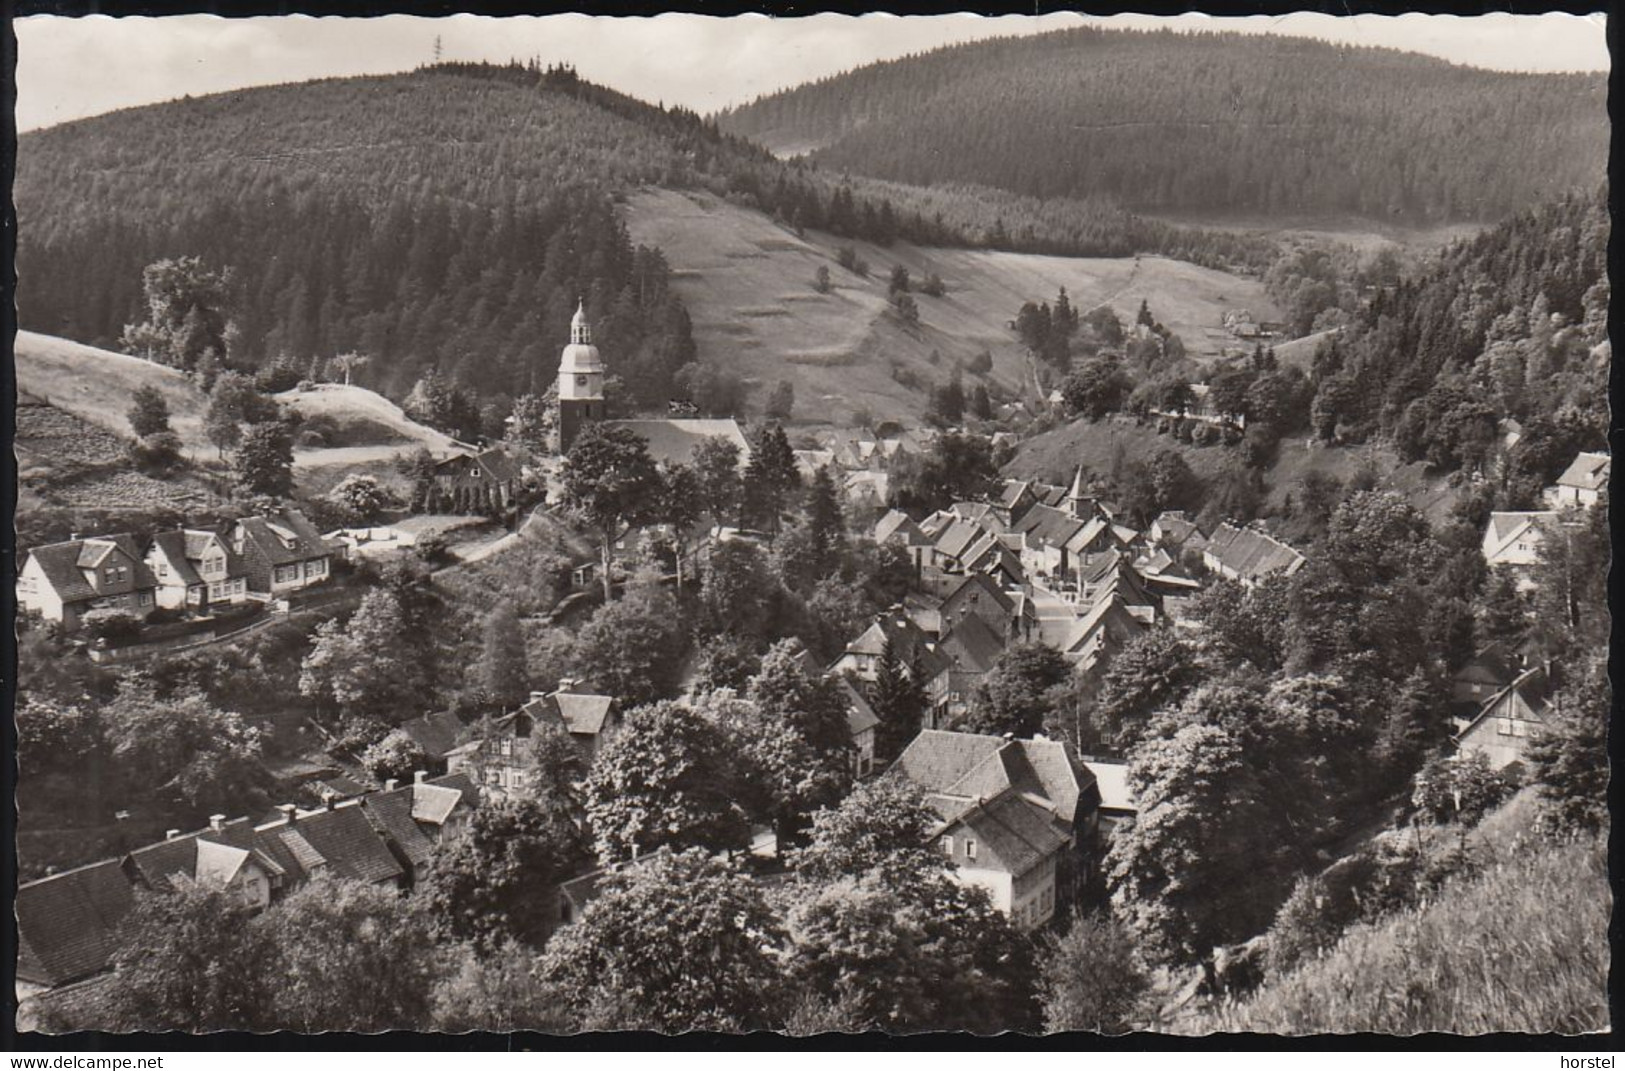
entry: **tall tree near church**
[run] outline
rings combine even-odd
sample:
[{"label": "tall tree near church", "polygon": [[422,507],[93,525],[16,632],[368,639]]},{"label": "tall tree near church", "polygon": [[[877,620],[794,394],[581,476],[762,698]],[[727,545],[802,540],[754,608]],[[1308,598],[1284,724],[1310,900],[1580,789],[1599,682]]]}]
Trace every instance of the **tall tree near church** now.
[{"label": "tall tree near church", "polygon": [[745,474],[745,510],[749,524],[767,529],[773,535],[777,536],[789,495],[799,483],[794,454],[781,425],[773,423],[761,428],[756,437],[752,457]]},{"label": "tall tree near church", "polygon": [[602,585],[606,602],[614,598],[612,577],[613,547],[631,528],[652,518],[658,507],[661,479],[643,439],[625,427],[593,422],[585,427],[572,445],[562,467],[563,501],[598,536]]},{"label": "tall tree near church", "polygon": [[896,758],[920,730],[927,705],[927,697],[912,667],[903,665],[888,638],[883,647],[876,680],[870,691],[871,703],[881,723],[876,732],[876,756],[883,762],[889,762]]},{"label": "tall tree near church", "polygon": [[812,559],[808,572],[817,580],[828,576],[839,568],[845,547],[845,533],[841,507],[833,475],[828,465],[817,470],[809,490],[807,504],[807,537]]}]

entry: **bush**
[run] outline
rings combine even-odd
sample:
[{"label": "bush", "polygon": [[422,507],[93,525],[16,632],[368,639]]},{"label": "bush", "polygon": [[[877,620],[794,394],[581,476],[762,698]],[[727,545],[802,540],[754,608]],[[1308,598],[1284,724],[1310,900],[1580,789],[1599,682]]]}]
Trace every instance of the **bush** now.
[{"label": "bush", "polygon": [[939,298],[945,295],[945,286],[943,280],[935,273],[929,273],[919,288],[921,293],[929,297]]},{"label": "bush", "polygon": [[448,543],[442,535],[436,534],[430,534],[419,538],[413,546],[413,553],[420,561],[430,564],[439,564],[450,561],[451,557]]},{"label": "bush", "polygon": [[297,386],[303,377],[299,371],[285,364],[274,364],[260,370],[255,374],[254,381],[257,390],[265,394],[273,394],[290,390]]},{"label": "bush", "polygon": [[1191,430],[1190,437],[1191,443],[1199,448],[1217,444],[1222,439],[1222,434],[1216,426],[1202,422],[1197,422]]},{"label": "bush", "polygon": [[328,443],[327,438],[322,432],[313,428],[308,428],[301,431],[296,438],[296,445],[302,448],[311,449],[321,449],[327,447]]},{"label": "bush", "polygon": [[140,636],[141,622],[127,611],[112,609],[96,609],[83,614],[81,623],[91,638],[114,646],[135,641]]},{"label": "bush", "polygon": [[1412,801],[1419,811],[1436,822],[1457,822],[1473,825],[1489,810],[1508,798],[1515,787],[1502,773],[1493,769],[1480,752],[1470,751],[1451,758],[1436,758],[1416,774]]},{"label": "bush", "polygon": [[181,462],[181,439],[172,431],[160,431],[145,436],[131,445],[129,449],[131,462],[143,473],[162,475],[171,471]]},{"label": "bush", "polygon": [[971,357],[965,366],[966,371],[975,375],[985,375],[992,371],[993,362],[990,351],[984,350]]}]

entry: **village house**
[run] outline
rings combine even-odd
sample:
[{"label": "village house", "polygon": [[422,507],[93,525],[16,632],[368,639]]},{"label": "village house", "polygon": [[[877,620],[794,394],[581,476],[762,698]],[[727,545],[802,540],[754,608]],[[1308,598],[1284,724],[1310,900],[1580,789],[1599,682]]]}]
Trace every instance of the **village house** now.
[{"label": "village house", "polygon": [[432,772],[438,774],[447,772],[446,766],[448,754],[458,747],[466,727],[457,714],[449,711],[428,714],[400,723],[399,730],[411,740],[423,755]]},{"label": "village house", "polygon": [[327,874],[364,883],[403,887],[408,884],[408,873],[366,815],[359,800],[340,801],[330,796],[319,808],[301,809],[291,803],[277,807],[278,817],[254,825],[253,845],[284,871],[284,888],[290,890],[319,875]]},{"label": "village house", "polygon": [[1555,486],[1545,490],[1546,501],[1553,509],[1578,508],[1589,508],[1596,505],[1607,488],[1611,469],[1611,456],[1605,453],[1581,452],[1558,479]]},{"label": "village house", "polygon": [[551,725],[565,732],[577,751],[584,772],[621,727],[620,713],[614,697],[578,692],[574,681],[564,680],[556,692],[534,692],[528,702],[515,711],[487,720],[474,730],[474,738],[447,753],[447,768],[454,774],[463,773],[495,799],[530,798],[536,795],[541,768],[541,757],[533,746],[538,725]]},{"label": "village house", "polygon": [[16,968],[16,998],[21,1006],[46,994],[101,975],[109,969],[118,947],[117,929],[134,904],[134,893],[118,859],[111,859],[79,867],[18,885],[14,905],[18,937]]},{"label": "village house", "polygon": [[1018,616],[1015,602],[992,577],[980,572],[971,572],[946,597],[939,608],[939,634],[945,634],[970,615],[978,616],[997,634],[1008,640],[1021,638],[1024,624]]},{"label": "village house", "polygon": [[494,447],[475,454],[458,454],[436,462],[433,471],[433,487],[425,507],[428,512],[495,515],[514,507],[519,499],[524,477],[521,463],[501,447]]},{"label": "village house", "polygon": [[403,868],[408,886],[420,885],[431,873],[434,859],[440,847],[464,832],[478,802],[478,788],[464,775],[454,775],[430,779],[425,771],[418,771],[411,783],[400,785],[393,779],[387,780],[381,791],[367,793],[361,800],[362,810]]},{"label": "village house", "polygon": [[240,604],[249,600],[247,565],[220,534],[206,530],[177,528],[156,533],[147,549],[145,560],[155,579],[157,605],[165,609],[182,609],[199,614],[207,613],[212,606]]},{"label": "village house", "polygon": [[855,777],[862,779],[873,773],[875,762],[875,739],[880,720],[869,700],[847,675],[821,667],[810,651],[798,640],[792,638],[793,655],[803,670],[815,678],[826,678],[835,686],[843,704],[852,748],[852,770]]},{"label": "village house", "polygon": [[905,669],[916,663],[923,678],[929,681],[939,669],[929,636],[907,615],[902,606],[897,606],[875,618],[865,631],[847,645],[830,669],[835,673],[849,674],[862,681],[872,683],[877,679],[878,671],[888,645],[897,664]]},{"label": "village house", "polygon": [[228,540],[231,550],[245,562],[249,592],[276,597],[326,582],[331,577],[331,560],[336,552],[300,511],[292,509],[264,516],[243,518],[235,523]]},{"label": "village house", "polygon": [[928,727],[935,728],[952,724],[968,712],[975,688],[994,666],[1005,647],[1005,636],[988,625],[983,618],[975,614],[967,614],[951,626],[945,621],[943,635],[935,646],[936,672],[928,678],[926,689],[930,708]]},{"label": "village house", "polygon": [[69,630],[77,629],[87,613],[100,610],[123,612],[143,620],[155,610],[157,582],[141,553],[135,536],[128,533],[83,539],[77,538],[29,550],[16,585],[19,606]]},{"label": "village house", "polygon": [[929,832],[930,841],[952,862],[957,880],[986,891],[994,907],[1009,917],[1017,928],[1029,932],[1046,924],[1071,901],[1078,882],[1092,871],[1097,846],[1099,793],[1093,776],[1065,745],[1044,739],[1012,740],[988,735],[925,730],[912,741],[895,763],[892,776],[901,776],[920,789],[939,820]]},{"label": "village house", "polygon": [[1224,578],[1238,581],[1249,588],[1269,576],[1292,576],[1306,563],[1304,556],[1289,546],[1255,528],[1240,528],[1223,522],[1212,534],[1202,552],[1204,563],[1210,571]]},{"label": "village house", "polygon": [[1120,592],[1114,590],[1095,602],[1082,617],[1066,626],[1065,636],[1055,645],[1080,674],[1089,675],[1102,671],[1115,655],[1148,627],[1143,615],[1135,612],[1136,608],[1130,607]]},{"label": "village house", "polygon": [[1492,696],[1504,689],[1518,675],[1521,660],[1516,653],[1508,651],[1503,644],[1489,644],[1480,650],[1452,676],[1452,703],[1469,707],[1476,712]]},{"label": "village house", "polygon": [[1486,564],[1491,568],[1504,567],[1512,572],[1521,590],[1531,590],[1535,585],[1532,568],[1538,563],[1540,546],[1549,531],[1559,523],[1559,514],[1555,511],[1491,512],[1481,544]]},{"label": "village house", "polygon": [[1197,524],[1189,519],[1183,511],[1165,511],[1156,517],[1146,531],[1146,538],[1152,547],[1165,551],[1176,560],[1188,549],[1200,554],[1206,547],[1208,540]]},{"label": "village house", "polygon": [[1510,684],[1488,700],[1475,718],[1456,734],[1454,741],[1460,756],[1476,752],[1482,754],[1493,769],[1515,771],[1521,768],[1531,739],[1537,736],[1547,720],[1551,709],[1552,693],[1551,673],[1546,665],[1539,665],[1522,673]]},{"label": "village house", "polygon": [[224,815],[212,815],[207,829],[185,835],[174,829],[161,841],[130,853],[122,862],[127,878],[149,891],[165,892],[190,882],[230,892],[244,905],[255,910],[266,908],[283,888],[288,872],[254,843],[253,823],[245,817],[228,822]]}]

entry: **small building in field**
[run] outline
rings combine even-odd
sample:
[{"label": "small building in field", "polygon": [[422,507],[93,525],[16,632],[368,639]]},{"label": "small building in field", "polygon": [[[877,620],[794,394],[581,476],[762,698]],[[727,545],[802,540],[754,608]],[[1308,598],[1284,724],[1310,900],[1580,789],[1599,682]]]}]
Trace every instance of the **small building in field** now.
[{"label": "small building in field", "polygon": [[1543,664],[1523,672],[1509,685],[1488,700],[1477,715],[1454,739],[1459,754],[1481,753],[1495,770],[1520,769],[1524,762],[1530,741],[1539,735],[1549,716],[1553,691],[1550,672]]},{"label": "small building in field", "polygon": [[211,606],[240,604],[250,599],[248,565],[220,534],[208,530],[179,528],[156,533],[148,547],[145,560],[155,579],[157,604],[162,608],[186,610],[195,613],[207,613]]},{"label": "small building in field", "polygon": [[1596,505],[1607,488],[1611,469],[1611,457],[1607,453],[1581,452],[1558,479],[1556,485],[1546,490],[1545,495],[1548,503],[1553,509],[1578,508],[1589,508]]},{"label": "small building in field", "polygon": [[231,548],[245,563],[249,591],[263,595],[280,596],[326,582],[332,575],[331,562],[338,549],[327,543],[301,511],[290,509],[278,513],[239,519],[227,540]]},{"label": "small building in field", "polygon": [[1541,544],[1548,534],[1559,522],[1559,513],[1555,511],[1509,511],[1491,513],[1481,544],[1486,563],[1490,568],[1505,567],[1512,571],[1521,590],[1529,590],[1534,587],[1533,568],[1538,563]]},{"label": "small building in field", "polygon": [[156,581],[140,550],[136,536],[127,533],[83,539],[77,538],[32,549],[28,553],[17,578],[17,603],[26,611],[37,613],[45,620],[59,623],[67,630],[77,629],[88,612],[105,610],[122,612],[143,620],[156,609]]}]

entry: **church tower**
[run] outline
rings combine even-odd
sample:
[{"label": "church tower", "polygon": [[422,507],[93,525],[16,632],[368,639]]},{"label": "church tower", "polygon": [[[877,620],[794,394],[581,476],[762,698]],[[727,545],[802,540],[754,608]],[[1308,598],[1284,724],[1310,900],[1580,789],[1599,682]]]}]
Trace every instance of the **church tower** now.
[{"label": "church tower", "polygon": [[591,344],[591,335],[582,304],[578,303],[578,308],[571,320],[571,342],[563,349],[557,384],[559,448],[561,454],[567,453],[575,438],[588,423],[604,419],[604,368],[596,347]]}]

